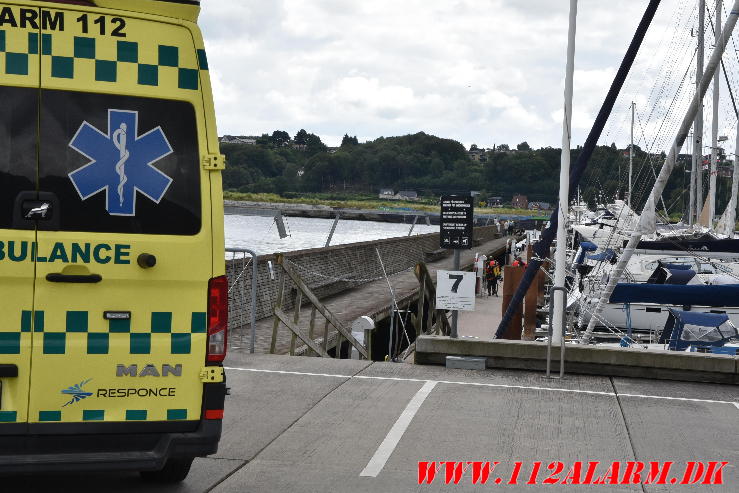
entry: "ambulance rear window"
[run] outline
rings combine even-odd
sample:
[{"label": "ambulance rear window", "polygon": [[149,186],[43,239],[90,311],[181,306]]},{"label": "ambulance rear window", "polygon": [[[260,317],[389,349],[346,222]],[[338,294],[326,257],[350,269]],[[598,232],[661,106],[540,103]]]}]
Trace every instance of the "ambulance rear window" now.
[{"label": "ambulance rear window", "polygon": [[200,169],[196,118],[193,106],[187,102],[112,95],[50,90],[41,90],[39,170],[39,191],[54,193],[59,201],[59,229],[66,231],[183,235],[197,235],[201,227]]},{"label": "ambulance rear window", "polygon": [[2,107],[0,114],[0,229],[12,229],[14,205],[17,196],[23,191],[35,191],[36,167],[37,117],[38,109],[38,90],[30,88],[4,87],[0,85],[0,99]]}]

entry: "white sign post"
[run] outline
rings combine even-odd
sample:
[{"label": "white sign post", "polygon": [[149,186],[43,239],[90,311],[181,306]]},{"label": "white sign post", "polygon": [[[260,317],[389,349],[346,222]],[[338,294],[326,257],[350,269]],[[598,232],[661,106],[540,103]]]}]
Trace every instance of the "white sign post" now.
[{"label": "white sign post", "polygon": [[475,307],[475,292],[476,274],[473,272],[438,270],[437,275],[436,298],[436,307],[439,309],[469,311],[474,311]]}]

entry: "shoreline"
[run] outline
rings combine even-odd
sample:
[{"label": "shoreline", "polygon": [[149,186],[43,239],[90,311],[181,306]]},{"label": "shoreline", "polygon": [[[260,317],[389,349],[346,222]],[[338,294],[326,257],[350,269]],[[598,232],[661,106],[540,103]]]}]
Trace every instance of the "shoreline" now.
[{"label": "shoreline", "polygon": [[[312,204],[289,202],[272,202],[237,200],[224,200],[224,210],[227,215],[252,215],[269,216],[278,212],[287,217],[297,217],[327,219],[335,219],[337,214],[343,219],[409,224],[415,217],[432,225],[439,225],[439,216],[438,207],[424,205],[422,209],[412,208],[413,204],[407,204],[409,207],[390,207],[374,208],[338,207],[322,204]],[[513,220],[547,220],[550,218],[535,213],[540,211],[515,210],[512,214],[510,209],[498,209],[481,208],[475,212],[476,225],[483,225],[494,219]],[[330,201],[335,203],[340,201]]]}]

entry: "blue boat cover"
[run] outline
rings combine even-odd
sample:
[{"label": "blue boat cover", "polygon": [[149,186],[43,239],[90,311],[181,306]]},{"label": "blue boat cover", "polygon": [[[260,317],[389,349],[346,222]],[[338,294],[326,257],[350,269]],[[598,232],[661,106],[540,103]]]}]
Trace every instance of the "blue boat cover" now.
[{"label": "blue boat cover", "polygon": [[670,270],[688,270],[693,268],[690,264],[678,263],[662,263],[660,260],[659,264],[664,267]]},{"label": "blue boat cover", "polygon": [[696,273],[694,270],[684,270],[668,269],[670,273],[670,277],[666,278],[665,284],[678,285],[686,285],[689,281],[695,277]]},{"label": "blue boat cover", "polygon": [[598,247],[597,246],[597,245],[591,242],[587,241],[584,241],[580,243],[580,247],[585,251],[596,251]]},{"label": "blue boat cover", "polygon": [[679,310],[670,308],[670,312],[683,324],[689,324],[704,327],[718,327],[725,323],[729,318],[726,313],[704,313],[700,312]]},{"label": "blue boat cover", "polygon": [[583,261],[587,252],[589,252],[597,250],[597,246],[593,243],[588,241],[582,241],[579,245],[578,254],[574,264],[582,264]]},{"label": "blue boat cover", "polygon": [[606,261],[610,260],[615,257],[615,253],[612,249],[608,248],[602,252],[592,255],[588,255],[588,259],[599,261]]},{"label": "blue boat cover", "polygon": [[719,347],[738,335],[737,329],[730,323],[726,323],[730,320],[727,314],[705,313],[686,311],[669,308],[670,314],[660,337],[659,343],[668,344],[671,350],[685,350],[688,346],[710,347]]},{"label": "blue boat cover", "polygon": [[670,305],[728,306],[739,306],[739,284],[715,285],[683,285],[636,283],[618,283],[610,298],[610,303],[652,303]]}]

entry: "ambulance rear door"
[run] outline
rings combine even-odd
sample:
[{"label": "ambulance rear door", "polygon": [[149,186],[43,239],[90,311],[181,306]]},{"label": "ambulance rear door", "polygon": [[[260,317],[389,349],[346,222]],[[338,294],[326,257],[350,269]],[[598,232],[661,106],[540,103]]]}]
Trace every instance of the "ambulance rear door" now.
[{"label": "ambulance rear door", "polygon": [[32,20],[38,18],[39,9],[0,1],[0,102],[2,109],[0,113],[0,435],[24,433],[26,429],[32,337],[34,264],[30,253],[36,234],[34,221],[27,218],[37,197],[36,173],[37,169],[37,140],[39,89],[39,30]]},{"label": "ambulance rear door", "polygon": [[200,92],[198,55],[190,30],[176,21],[145,15],[120,15],[103,10],[70,5],[63,8],[43,8],[48,18],[57,21],[42,28],[39,158],[39,193],[47,202],[55,221],[39,222],[35,299],[36,315],[43,319],[43,329],[33,341],[29,427],[43,433],[126,432],[130,430],[180,431],[193,430],[201,418],[203,387],[200,375],[206,360],[206,314],[208,279],[212,277],[212,248],[209,179],[202,165],[205,148],[203,104]]}]

